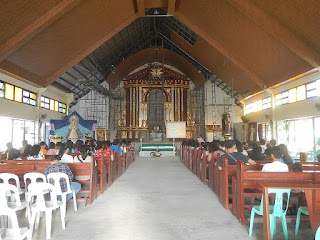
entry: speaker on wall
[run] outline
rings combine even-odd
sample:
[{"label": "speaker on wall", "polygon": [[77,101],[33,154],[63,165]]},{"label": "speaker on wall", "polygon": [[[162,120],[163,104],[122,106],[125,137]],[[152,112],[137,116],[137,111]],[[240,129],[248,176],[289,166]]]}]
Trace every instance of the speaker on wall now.
[{"label": "speaker on wall", "polygon": [[249,122],[249,118],[245,116],[241,116],[241,118],[243,122],[244,123],[245,123]]}]

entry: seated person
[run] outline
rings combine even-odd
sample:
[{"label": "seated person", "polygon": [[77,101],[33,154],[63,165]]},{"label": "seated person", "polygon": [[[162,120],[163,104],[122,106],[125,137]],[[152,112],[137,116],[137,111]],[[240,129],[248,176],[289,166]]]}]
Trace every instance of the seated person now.
[{"label": "seated person", "polygon": [[89,154],[90,150],[89,146],[85,145],[81,145],[79,148],[79,150],[80,154],[75,156],[73,160],[74,163],[81,162],[81,163],[86,162],[91,162],[92,158],[93,157]]},{"label": "seated person", "polygon": [[17,160],[21,159],[19,157],[19,151],[17,149],[13,148],[11,148],[7,153],[7,160]]},{"label": "seated person", "polygon": [[260,146],[262,154],[264,154],[267,148],[265,139],[260,139]]},{"label": "seated person", "polygon": [[262,148],[257,145],[258,144],[254,143],[252,145],[253,147],[251,152],[249,156],[251,159],[256,160],[265,160],[265,159],[262,153]]},{"label": "seated person", "polygon": [[280,159],[282,156],[280,148],[277,146],[272,148],[271,157],[273,161],[272,163],[265,164],[262,169],[262,172],[288,172],[289,170],[288,165],[284,163],[281,162]]},{"label": "seated person", "polygon": [[25,157],[31,156],[30,155],[32,150],[32,146],[29,144],[24,147],[24,151],[22,155],[20,156]]},{"label": "seated person", "polygon": [[57,155],[59,154],[59,150],[61,145],[61,142],[55,143],[57,144],[50,142],[49,147],[49,151],[48,149],[47,155]]},{"label": "seated person", "polygon": [[242,148],[242,145],[240,141],[239,140],[235,140],[236,146],[236,148],[234,152],[238,152],[244,154],[242,155],[248,156],[248,155],[247,151]]},{"label": "seated person", "polygon": [[27,158],[29,160],[41,160],[45,159],[45,157],[41,151],[40,153],[40,145],[37,145],[37,144],[33,146],[31,150],[29,157],[28,155]]},{"label": "seated person", "polygon": [[276,140],[273,139],[271,140],[270,141],[267,148],[264,153],[265,155],[270,156],[271,154],[272,148],[276,146]]},{"label": "seated person", "polygon": [[114,159],[113,151],[108,147],[110,147],[110,143],[109,141],[106,141],[102,142],[102,148],[98,149],[95,154],[95,157],[100,157],[104,156],[106,158],[110,156],[111,161],[115,160]]},{"label": "seated person", "polygon": [[[51,159],[51,165],[47,166],[44,171],[44,175],[46,175],[46,178],[49,173],[58,172],[66,173],[68,175],[70,182],[70,186],[71,190],[75,190],[76,195],[80,190],[81,188],[81,184],[74,182],[72,182],[73,178],[74,178],[73,174],[70,169],[68,165],[64,163],[61,163],[60,157],[57,155],[53,155]],[[66,181],[64,180],[60,180],[61,191],[64,192],[66,192],[67,188]],[[70,200],[73,196],[73,194],[71,193],[66,196],[66,201]]]},{"label": "seated person", "polygon": [[[87,163],[87,162],[91,163],[92,157],[89,153],[90,153],[90,147],[86,145],[83,145],[79,147],[80,155],[75,156],[73,160],[75,164],[76,163]],[[81,181],[85,181],[90,179],[90,176],[76,176],[75,179]]]},{"label": "seated person", "polygon": [[290,155],[288,154],[288,150],[286,145],[284,144],[280,144],[279,147],[281,151],[282,157],[280,159],[281,162],[287,164],[292,164],[296,162],[290,157]]},{"label": "seated person", "polygon": [[22,146],[19,150],[20,157],[21,155],[22,157],[26,146],[28,145],[28,141],[27,140],[23,140],[22,142]]},{"label": "seated person", "polygon": [[118,153],[120,150],[120,155],[122,152],[122,150],[119,145],[119,140],[117,139],[115,139],[112,146],[110,146],[110,148],[108,149],[110,149],[116,153]]},{"label": "seated person", "polygon": [[60,156],[62,164],[63,163],[73,163],[73,157],[70,155],[68,155],[69,149],[63,142],[60,147],[59,153],[58,155]]},{"label": "seated person", "polygon": [[40,142],[39,146],[40,144],[40,153],[41,151],[43,155],[47,155],[48,151],[46,148],[46,143],[44,142]]},{"label": "seated person", "polygon": [[234,140],[227,140],[225,143],[225,151],[226,153],[220,157],[220,159],[218,163],[218,169],[221,170],[222,170],[222,161],[224,156],[227,156],[228,160],[228,165],[236,165],[237,163],[237,161],[243,161],[244,163],[248,163],[254,165],[256,164],[255,161],[246,156],[241,153],[237,152],[234,152],[236,145]]}]

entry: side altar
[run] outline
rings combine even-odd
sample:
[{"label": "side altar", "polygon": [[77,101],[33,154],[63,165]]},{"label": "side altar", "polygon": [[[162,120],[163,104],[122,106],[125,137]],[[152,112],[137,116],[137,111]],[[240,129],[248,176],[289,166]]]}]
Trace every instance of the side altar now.
[{"label": "side altar", "polygon": [[166,122],[183,121],[187,122],[186,131],[186,138],[191,139],[194,137],[194,129],[195,121],[191,118],[190,109],[190,98],[189,79],[181,73],[170,68],[165,67],[157,63],[152,63],[151,65],[129,75],[124,80],[124,85],[126,102],[123,109],[122,118],[117,122],[120,127],[121,138],[128,139],[135,141],[150,141],[150,137],[154,141],[159,141],[165,139],[165,130]]}]

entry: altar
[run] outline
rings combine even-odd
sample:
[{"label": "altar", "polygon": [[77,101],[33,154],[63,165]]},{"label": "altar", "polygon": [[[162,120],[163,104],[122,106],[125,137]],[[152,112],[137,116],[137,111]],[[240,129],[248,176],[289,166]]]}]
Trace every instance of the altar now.
[{"label": "altar", "polygon": [[138,71],[128,75],[123,81],[124,82],[125,96],[126,100],[124,105],[121,119],[117,120],[120,128],[121,138],[133,141],[154,142],[163,142],[167,141],[165,132],[167,131],[165,127],[167,122],[184,121],[187,123],[186,138],[191,140],[194,136],[194,129],[195,121],[191,118],[189,98],[190,99],[189,79],[183,74],[170,68],[165,67],[157,62],[153,63]]}]

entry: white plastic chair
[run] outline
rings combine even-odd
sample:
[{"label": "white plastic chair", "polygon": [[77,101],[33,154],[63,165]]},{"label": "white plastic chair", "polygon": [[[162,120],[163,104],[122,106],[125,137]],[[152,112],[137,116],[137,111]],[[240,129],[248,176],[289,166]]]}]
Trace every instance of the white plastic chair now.
[{"label": "white plastic chair", "polygon": [[[68,175],[65,173],[57,172],[53,172],[55,173],[50,173],[47,175],[47,179],[49,183],[51,179],[52,181],[53,179],[53,184],[56,188],[57,192],[57,195],[61,195],[63,204],[65,205],[65,210],[66,208],[66,196],[71,193],[73,194],[74,210],[77,211],[77,206],[76,195],[75,191],[70,188],[70,183]],[[64,179],[66,182],[67,187],[67,191],[66,192],[62,192],[60,183],[60,179]]]},{"label": "white plastic chair", "polygon": [[[39,181],[37,181],[38,179],[42,180],[42,182],[46,183],[47,181],[46,176],[42,173],[35,172],[32,172],[24,174],[24,179],[25,191],[25,198],[28,203],[33,202],[31,201],[33,200],[29,199],[27,190],[28,184],[29,182],[29,184],[33,183],[37,183]],[[27,216],[25,217],[29,217],[29,223],[31,220],[31,216]],[[29,203],[27,207],[30,209],[30,205]],[[30,212],[31,211],[26,211],[26,213]]]},{"label": "white plastic chair", "polygon": [[26,180],[30,180],[30,183],[28,184],[35,183],[36,183],[39,178],[40,180],[41,178],[42,182],[46,183],[47,181],[46,176],[42,173],[35,172],[32,172],[24,174],[24,182],[26,191],[27,191],[28,181]]},{"label": "white plastic chair", "polygon": [[[62,225],[62,229],[65,229],[65,209],[62,202],[57,200],[57,195],[56,188],[52,185],[48,183],[31,183],[28,187],[28,196],[32,199],[35,195],[36,201],[31,204],[31,227],[30,225],[31,232],[33,232],[33,228],[38,229],[40,218],[40,213],[45,211],[46,215],[46,238],[49,239],[51,238],[52,216],[52,211],[55,209],[60,208],[61,221]],[[50,196],[50,201],[45,201],[45,196],[48,192]]]},{"label": "white plastic chair", "polygon": [[25,193],[25,190],[22,190],[20,186],[20,181],[18,176],[14,174],[10,173],[0,173],[0,181],[1,179],[3,183],[11,184],[10,183],[9,181],[12,179],[15,181],[15,185],[18,189],[19,190],[19,194],[21,194]]},{"label": "white plastic chair", "polygon": [[[22,210],[22,209],[26,208],[27,204],[26,203],[22,203],[21,204],[19,191],[17,187],[11,184],[2,183],[1,185],[0,183],[0,215],[8,216],[11,222],[12,228],[7,228],[1,229],[1,235],[3,235],[6,237],[3,239],[25,239],[26,236],[28,240],[31,240],[31,232],[28,228],[24,227],[25,228],[19,228],[18,220],[17,218],[16,211]],[[12,195],[16,196],[14,197],[15,201],[13,202],[8,202],[7,199],[7,195],[8,191],[10,191]]]}]

